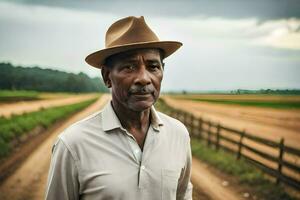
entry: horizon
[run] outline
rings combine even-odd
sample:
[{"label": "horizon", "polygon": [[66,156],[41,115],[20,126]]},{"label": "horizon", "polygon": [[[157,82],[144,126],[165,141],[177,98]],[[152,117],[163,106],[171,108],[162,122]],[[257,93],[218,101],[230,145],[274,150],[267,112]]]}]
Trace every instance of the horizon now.
[{"label": "horizon", "polygon": [[[237,90],[246,91],[251,91],[256,92],[254,91],[269,90],[275,91],[278,90],[299,91],[300,89],[300,88],[258,88],[248,89],[238,88],[225,90],[221,90],[216,88],[217,89],[207,90],[171,90],[165,91],[167,90],[162,90],[161,93],[183,93],[185,92],[189,94],[195,94],[199,93],[203,94],[208,93],[231,93],[239,91]],[[13,65],[12,63],[8,62],[0,61],[0,64],[3,63],[12,65],[13,67],[30,68],[38,68],[44,70],[53,70],[66,73],[71,73],[77,75],[78,75],[81,73],[85,74],[86,75],[90,78],[99,78],[102,82],[102,78],[101,76],[97,76],[93,77],[88,74],[84,72],[80,72],[76,73],[74,72],[70,72],[64,71],[60,69],[48,68],[47,67],[45,68],[36,65],[32,66]]]}]

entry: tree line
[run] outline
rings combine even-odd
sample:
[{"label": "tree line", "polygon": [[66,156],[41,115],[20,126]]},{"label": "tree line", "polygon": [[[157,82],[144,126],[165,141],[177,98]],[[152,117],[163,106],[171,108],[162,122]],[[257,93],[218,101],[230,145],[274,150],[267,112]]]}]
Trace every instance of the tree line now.
[{"label": "tree line", "polygon": [[37,67],[28,67],[14,66],[9,63],[0,63],[0,89],[11,90],[30,90],[52,92],[106,92],[108,91],[102,80],[99,77],[95,78],[91,78],[84,73],[81,72],[77,74],[64,72],[62,71],[50,69],[44,69]]},{"label": "tree line", "polygon": [[252,90],[239,89],[237,90],[231,91],[232,94],[270,94],[287,95],[300,95],[300,89],[268,89]]}]

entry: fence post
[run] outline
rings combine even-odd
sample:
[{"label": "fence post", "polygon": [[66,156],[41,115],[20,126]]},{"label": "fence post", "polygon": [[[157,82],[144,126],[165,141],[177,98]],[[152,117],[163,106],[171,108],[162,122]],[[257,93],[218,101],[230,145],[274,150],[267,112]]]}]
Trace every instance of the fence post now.
[{"label": "fence post", "polygon": [[177,110],[175,109],[173,109],[172,113],[171,113],[173,118],[176,118],[177,112]]},{"label": "fence post", "polygon": [[211,136],[211,132],[210,134],[211,128],[211,123],[212,122],[208,121],[209,126],[207,132],[207,146],[210,146],[211,142],[211,137],[210,139]]},{"label": "fence post", "polygon": [[173,109],[171,109],[170,114],[171,117],[174,117],[175,110]]},{"label": "fence post", "polygon": [[171,115],[173,111],[172,109],[168,108],[167,108],[165,113],[170,116],[171,116]]},{"label": "fence post", "polygon": [[183,112],[183,117],[184,115],[183,123],[186,125],[184,126],[188,126],[188,113],[187,112]]},{"label": "fence post", "polygon": [[195,130],[194,125],[194,116],[195,115],[191,114],[190,123],[190,133],[193,137],[195,135],[194,132],[194,128]]},{"label": "fence post", "polygon": [[245,134],[245,130],[244,129],[240,136],[239,145],[238,143],[239,147],[238,145],[237,159],[238,161],[241,157],[242,147],[243,146],[242,142]]},{"label": "fence post", "polygon": [[179,110],[176,109],[176,113],[175,118],[179,120],[180,113]]},{"label": "fence post", "polygon": [[216,140],[216,149],[218,152],[219,148],[220,136],[220,124],[218,123],[217,127]]},{"label": "fence post", "polygon": [[178,120],[182,121],[181,122],[185,124],[185,113],[184,112],[180,110],[179,113]]},{"label": "fence post", "polygon": [[177,110],[177,119],[180,120],[181,120],[182,115],[182,111],[181,110]]},{"label": "fence post", "polygon": [[203,121],[201,117],[198,119],[198,136],[200,140],[202,137],[203,123]]},{"label": "fence post", "polygon": [[180,116],[179,110],[176,109],[175,112],[175,116],[173,116],[177,119],[179,119],[179,114]]},{"label": "fence post", "polygon": [[277,177],[276,182],[277,186],[280,182],[280,177],[282,173],[282,164],[283,160],[284,148],[284,138],[281,138],[279,146],[279,156],[278,165],[278,169],[279,177]]},{"label": "fence post", "polygon": [[188,130],[191,131],[192,127],[192,114],[191,113],[187,113],[187,123],[186,121],[188,128]]}]

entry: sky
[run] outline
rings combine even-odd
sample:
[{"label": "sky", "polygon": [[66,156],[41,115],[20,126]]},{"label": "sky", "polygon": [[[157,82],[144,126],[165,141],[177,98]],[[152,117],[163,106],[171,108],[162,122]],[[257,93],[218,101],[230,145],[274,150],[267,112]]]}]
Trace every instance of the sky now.
[{"label": "sky", "polygon": [[38,66],[44,68],[49,68],[76,73],[83,72],[92,77],[100,77],[101,73],[99,69],[94,68],[85,63],[84,59],[89,54],[104,48],[104,42],[105,34],[109,26],[118,19],[128,16],[144,16],[147,23],[154,31],[161,40],[173,40],[182,42],[183,46],[176,53],[165,59],[164,79],[162,85],[163,91],[199,91],[222,90],[251,89],[300,89],[300,0],[254,0],[250,1],[232,0],[222,0],[212,1],[208,0],[186,1],[176,0],[172,1],[162,0],[143,1],[139,0],[124,1],[120,0],[101,1],[91,0],[87,1],[81,0],[30,0],[12,1],[0,1],[0,62],[9,62],[26,67]]}]

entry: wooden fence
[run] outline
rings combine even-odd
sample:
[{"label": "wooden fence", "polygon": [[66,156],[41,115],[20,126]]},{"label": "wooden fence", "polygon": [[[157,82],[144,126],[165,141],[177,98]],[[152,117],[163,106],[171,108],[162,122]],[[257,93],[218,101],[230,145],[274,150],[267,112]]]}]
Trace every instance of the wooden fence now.
[{"label": "wooden fence", "polygon": [[192,114],[181,110],[175,109],[169,106],[161,99],[162,103],[169,109],[166,109],[167,113],[183,122],[189,130],[191,136],[205,141],[209,147],[214,147],[217,151],[221,148],[234,154],[235,154],[237,159],[244,158],[267,174],[275,178],[278,185],[281,182],[300,190],[300,149],[288,146],[284,144],[284,138],[277,142],[253,135],[248,133],[244,130],[242,131],[227,127],[215,122],[203,120],[202,118],[197,118]]}]

